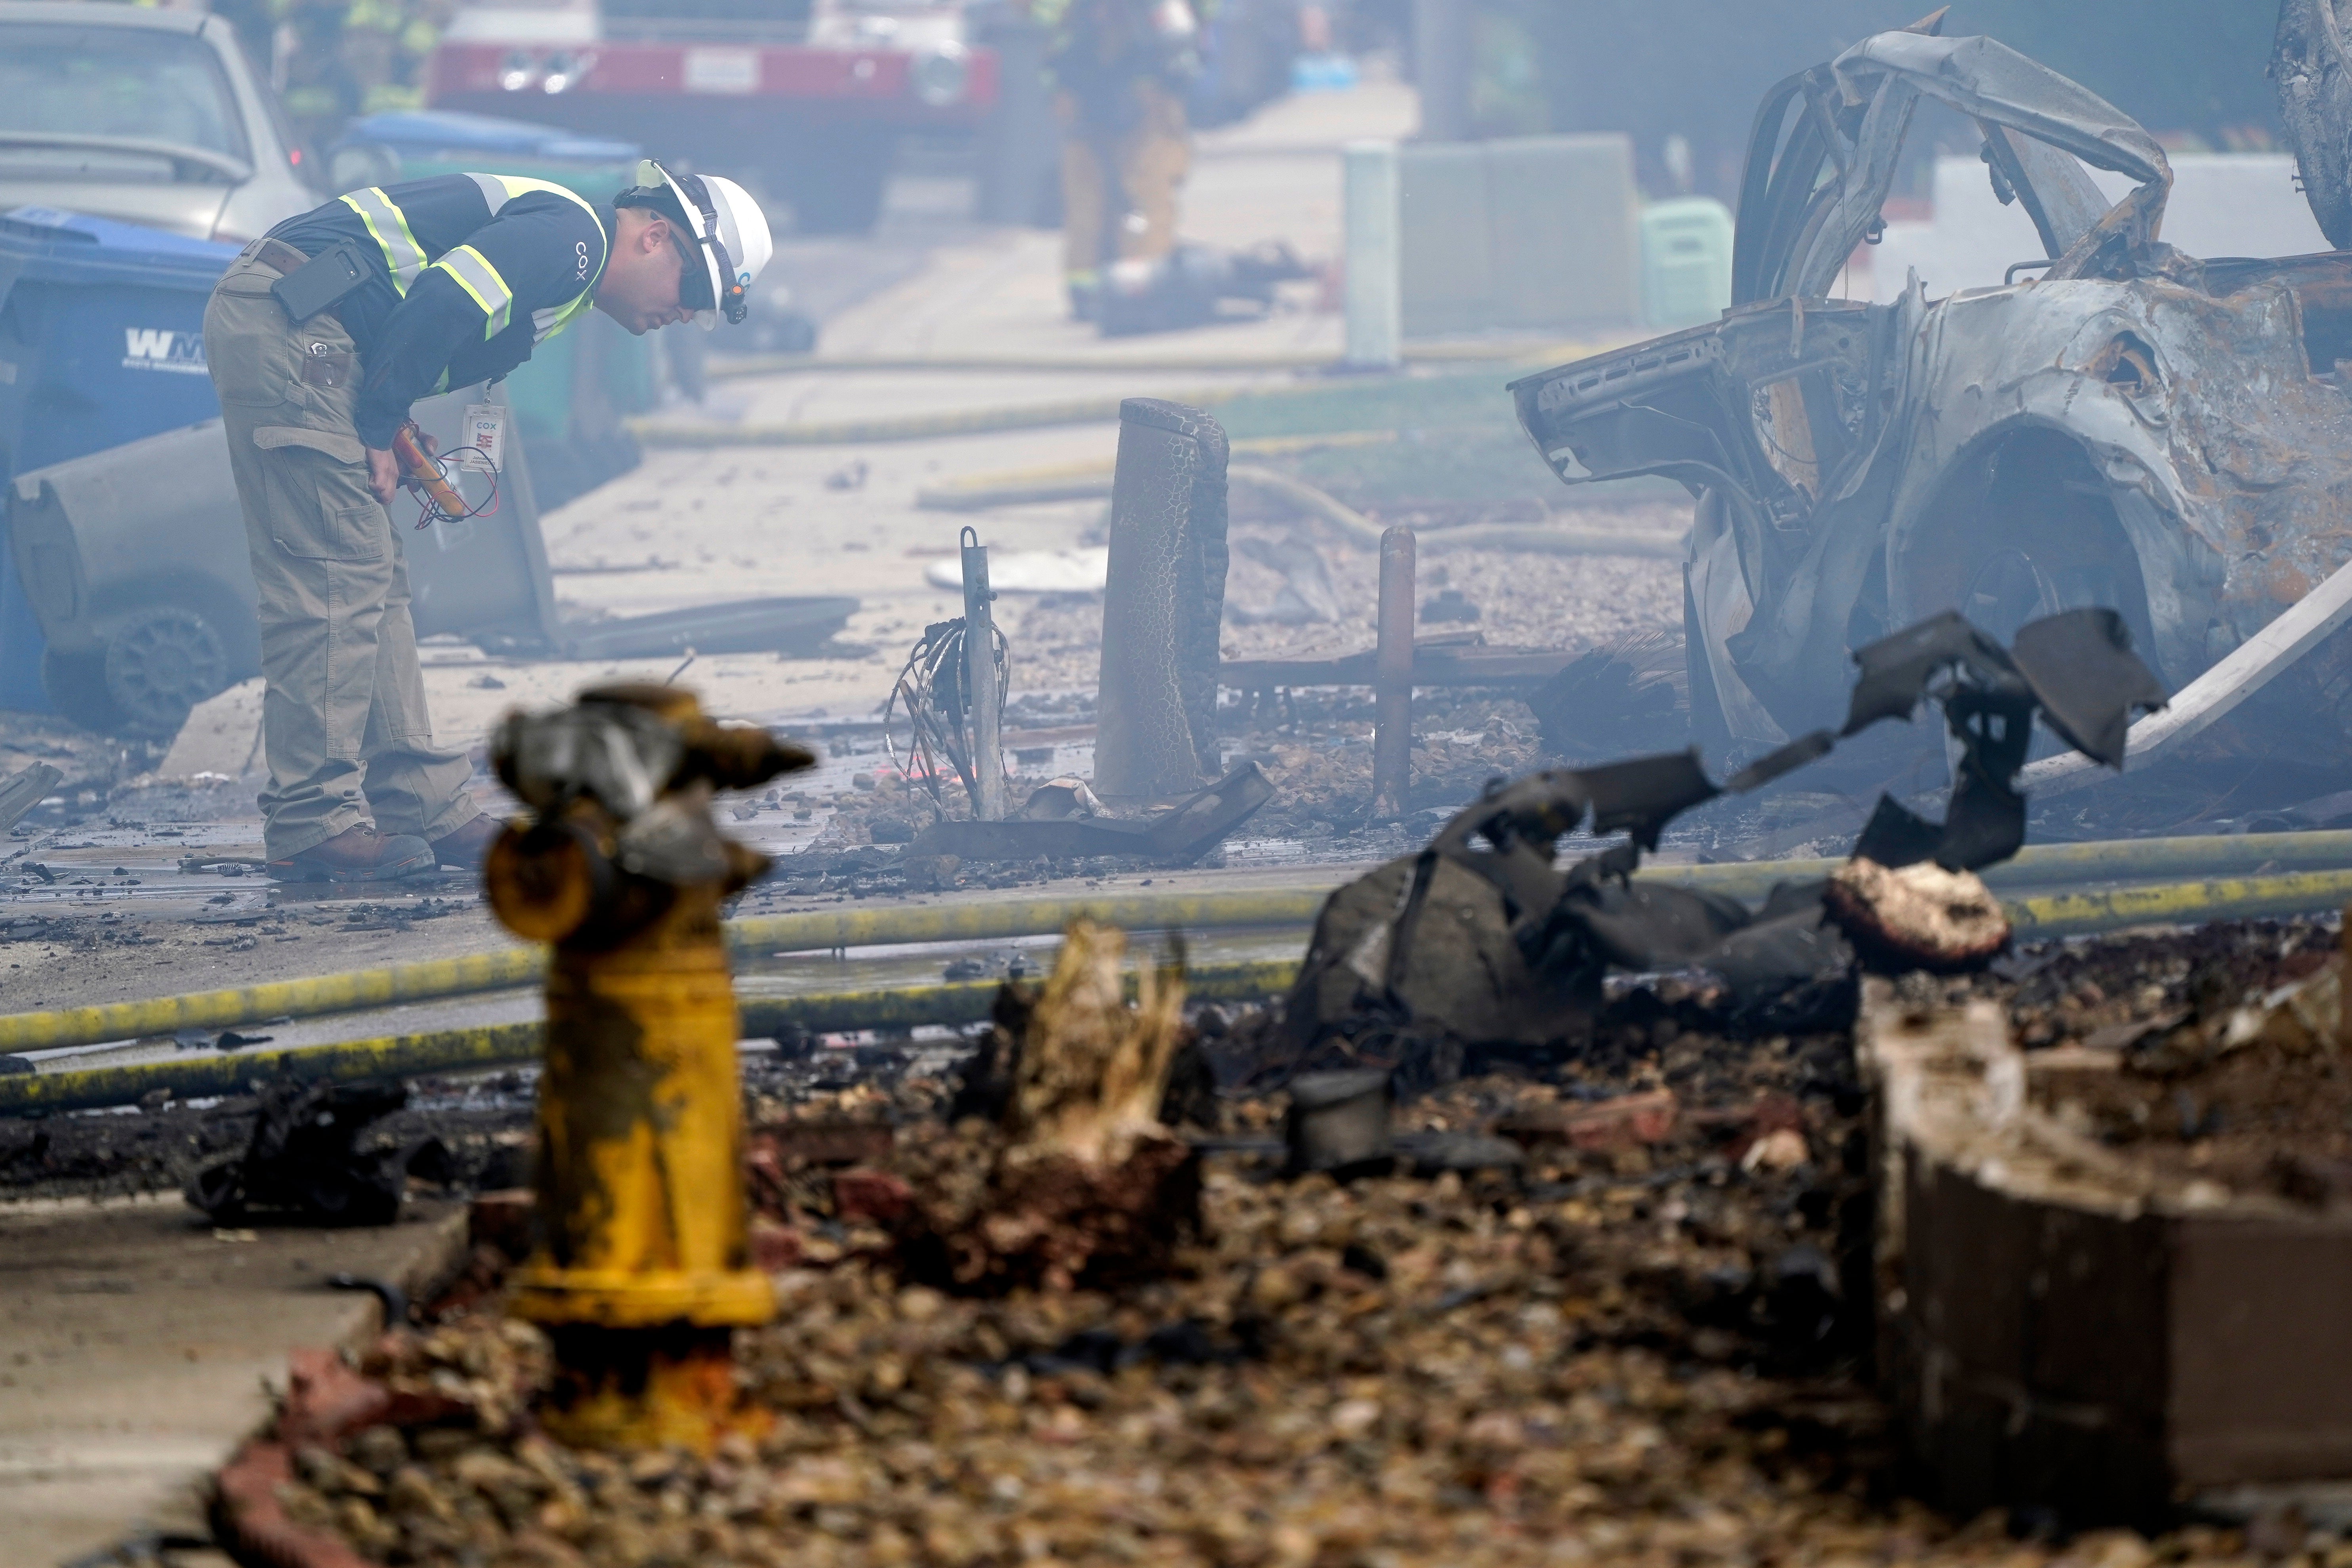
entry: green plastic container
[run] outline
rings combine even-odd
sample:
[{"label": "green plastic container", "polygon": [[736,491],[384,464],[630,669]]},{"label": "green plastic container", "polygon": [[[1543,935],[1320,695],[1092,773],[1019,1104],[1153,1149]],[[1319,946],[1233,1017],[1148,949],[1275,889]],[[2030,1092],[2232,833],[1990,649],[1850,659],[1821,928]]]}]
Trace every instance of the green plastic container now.
[{"label": "green plastic container", "polygon": [[1649,326],[1661,329],[1675,329],[1712,322],[1730,305],[1735,224],[1729,209],[1712,198],[1692,197],[1653,204],[1645,208],[1641,220],[1644,309]]}]

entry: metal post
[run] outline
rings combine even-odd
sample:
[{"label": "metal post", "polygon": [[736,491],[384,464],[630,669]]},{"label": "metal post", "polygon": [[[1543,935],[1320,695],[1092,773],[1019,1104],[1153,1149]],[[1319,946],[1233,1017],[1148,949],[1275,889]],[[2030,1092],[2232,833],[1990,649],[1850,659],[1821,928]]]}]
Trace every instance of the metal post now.
[{"label": "metal post", "polygon": [[1411,528],[1392,527],[1384,531],[1381,545],[1377,649],[1375,671],[1375,734],[1373,751],[1373,816],[1394,820],[1405,815],[1409,798],[1412,682],[1414,648],[1416,540]]},{"label": "metal post", "polygon": [[1392,369],[1402,362],[1401,190],[1398,148],[1392,142],[1350,142],[1344,150],[1344,251],[1345,357],[1350,366]]},{"label": "metal post", "polygon": [[994,51],[997,59],[998,101],[980,139],[978,216],[982,222],[1023,226],[1036,225],[1043,203],[1053,194],[1061,136],[1045,72],[1050,36],[1045,26],[1001,0],[997,4],[965,6],[972,44]]},{"label": "metal post", "polygon": [[965,615],[966,687],[970,706],[973,768],[979,796],[972,804],[976,820],[1002,821],[1005,814],[1005,781],[1000,731],[1001,694],[995,658],[992,605],[994,595],[990,584],[986,547],[978,542],[976,531],[968,525],[961,531],[961,562]]}]

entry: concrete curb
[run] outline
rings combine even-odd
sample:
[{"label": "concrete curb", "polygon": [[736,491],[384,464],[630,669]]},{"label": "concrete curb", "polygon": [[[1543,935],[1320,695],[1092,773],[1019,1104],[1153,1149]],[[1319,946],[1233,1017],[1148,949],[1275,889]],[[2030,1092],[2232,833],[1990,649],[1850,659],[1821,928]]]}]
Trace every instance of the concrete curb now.
[{"label": "concrete curb", "polygon": [[[17,1458],[5,1491],[10,1528],[0,1561],[29,1564],[152,1562],[163,1542],[165,1560],[216,1561],[194,1543],[221,1544],[220,1479],[277,1425],[276,1390],[299,1397],[307,1371],[374,1341],[383,1329],[375,1299],[327,1289],[327,1276],[343,1270],[386,1279],[413,1296],[429,1297],[455,1274],[467,1255],[467,1208],[423,1204],[396,1226],[334,1231],[280,1226],[242,1235],[213,1231],[173,1194],[121,1200],[26,1203],[0,1209],[11,1265],[12,1311],[0,1328],[0,1362],[12,1351],[16,1382],[0,1405],[0,1444]],[[91,1276],[114,1282],[102,1295],[70,1288]],[[271,1561],[249,1551],[239,1561]]]},{"label": "concrete curb", "polygon": [[[334,1442],[383,1412],[383,1401],[353,1400],[350,1386],[321,1390],[320,1384],[356,1384],[360,1380],[345,1368],[341,1356],[375,1337],[363,1329],[355,1329],[332,1349],[289,1352],[289,1385],[285,1405],[264,1431],[248,1436],[215,1477],[208,1512],[216,1536],[239,1562],[267,1563],[273,1568],[373,1568],[340,1539],[299,1526],[285,1515],[277,1489],[293,1479],[292,1451],[294,1440]],[[432,1224],[397,1283],[411,1300],[427,1300],[456,1276],[467,1256],[470,1239],[470,1209],[462,1205]]]}]

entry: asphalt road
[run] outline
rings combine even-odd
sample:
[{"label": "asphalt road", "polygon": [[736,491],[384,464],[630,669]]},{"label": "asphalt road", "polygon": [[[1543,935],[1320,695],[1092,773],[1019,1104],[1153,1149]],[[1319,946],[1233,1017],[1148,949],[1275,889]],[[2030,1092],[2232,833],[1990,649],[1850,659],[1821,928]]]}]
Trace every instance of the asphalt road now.
[{"label": "asphalt road", "polygon": [[[601,680],[677,678],[715,711],[803,731],[877,714],[922,626],[961,612],[958,595],[924,579],[969,521],[999,553],[1079,547],[1100,523],[1100,501],[1038,504],[968,517],[918,508],[920,489],[1005,469],[1110,461],[1117,425],[1101,424],[844,447],[650,451],[642,468],[544,516],[542,528],[566,614],[635,614],[766,594],[852,594],[862,605],[830,658],[745,655],[583,663],[503,661],[452,641],[427,646],[425,674],[438,740],[475,749],[508,709],[552,705]],[[363,889],[326,898],[269,885],[251,867],[181,868],[189,856],[258,858],[257,681],[205,704],[173,747],[140,752],[41,721],[0,723],[0,769],[53,757],[69,774],[60,797],[0,844],[0,1012],[158,995],[507,945],[464,878],[394,896]],[[1269,318],[1147,341],[1106,342],[1066,316],[1055,235],[979,227],[963,216],[957,182],[928,176],[900,181],[882,227],[864,240],[787,240],[780,262],[801,303],[823,319],[822,352],[836,355],[1037,356],[1051,369],[991,373],[803,371],[717,379],[705,405],[666,410],[663,418],[709,424],[840,419],[878,413],[997,407],[1060,399],[1286,384],[1291,372],[1186,369],[1244,359],[1331,353],[1340,327],[1305,288]],[[1410,130],[1411,93],[1380,85],[1278,104],[1254,122],[1205,135],[1187,195],[1187,233],[1228,246],[1278,238],[1312,259],[1339,248],[1339,149],[1349,138]],[[829,797],[887,760],[872,731],[834,736],[820,772],[787,783],[813,797],[805,819],[776,808],[727,827],[774,852],[800,848],[826,826]],[[1098,627],[1056,609],[1052,679],[1090,698]],[[1018,650],[1039,604],[1008,594],[999,614]],[[1054,766],[1085,771],[1084,742],[1057,752]],[[476,786],[499,805],[478,763]]]}]

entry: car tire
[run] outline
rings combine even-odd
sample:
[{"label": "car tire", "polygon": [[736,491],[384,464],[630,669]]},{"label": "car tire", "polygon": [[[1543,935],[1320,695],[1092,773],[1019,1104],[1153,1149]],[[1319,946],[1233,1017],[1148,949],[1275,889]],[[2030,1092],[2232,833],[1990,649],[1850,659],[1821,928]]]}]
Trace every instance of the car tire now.
[{"label": "car tire", "polygon": [[1717,691],[1706,647],[1705,635],[1685,567],[1684,574],[1684,649],[1685,664],[1685,686],[1691,742],[1719,756],[1728,752],[1734,742]]},{"label": "car tire", "polygon": [[179,605],[157,605],[135,612],[113,626],[100,657],[105,695],[117,720],[118,733],[164,740],[177,733],[194,705],[224,690],[229,683],[229,655],[220,631],[203,615]]}]

